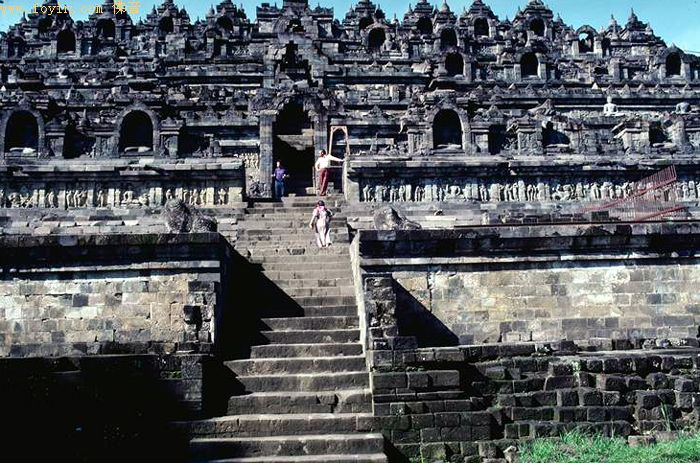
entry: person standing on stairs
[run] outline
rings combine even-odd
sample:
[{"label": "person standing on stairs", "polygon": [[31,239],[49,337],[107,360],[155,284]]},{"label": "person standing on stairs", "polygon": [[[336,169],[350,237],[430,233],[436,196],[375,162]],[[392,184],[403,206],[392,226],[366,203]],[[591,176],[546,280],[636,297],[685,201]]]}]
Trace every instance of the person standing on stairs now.
[{"label": "person standing on stairs", "polygon": [[289,176],[286,169],[282,167],[282,163],[279,161],[277,161],[275,170],[272,176],[274,178],[275,188],[275,194],[276,198],[280,200],[285,194],[285,181]]},{"label": "person standing on stairs", "polygon": [[329,247],[332,243],[330,233],[330,226],[332,214],[330,210],[325,205],[324,201],[319,200],[316,207],[313,211],[312,218],[309,227],[314,230],[317,244],[319,248]]},{"label": "person standing on stairs", "polygon": [[319,196],[325,196],[327,190],[329,169],[331,165],[331,161],[343,162],[343,159],[338,158],[331,155],[327,154],[325,150],[321,150],[320,155],[315,164],[315,168],[317,172],[319,172]]}]

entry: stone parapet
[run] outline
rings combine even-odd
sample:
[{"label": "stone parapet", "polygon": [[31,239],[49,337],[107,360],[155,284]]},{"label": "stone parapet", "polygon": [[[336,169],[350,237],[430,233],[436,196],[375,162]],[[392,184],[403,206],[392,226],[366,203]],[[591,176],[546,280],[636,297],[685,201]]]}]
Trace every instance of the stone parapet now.
[{"label": "stone parapet", "polygon": [[16,236],[0,236],[0,351],[2,355],[15,357],[99,354],[126,352],[174,352],[184,350],[210,351],[214,341],[220,308],[221,280],[226,271],[225,256],[225,241],[219,234],[195,234]]}]

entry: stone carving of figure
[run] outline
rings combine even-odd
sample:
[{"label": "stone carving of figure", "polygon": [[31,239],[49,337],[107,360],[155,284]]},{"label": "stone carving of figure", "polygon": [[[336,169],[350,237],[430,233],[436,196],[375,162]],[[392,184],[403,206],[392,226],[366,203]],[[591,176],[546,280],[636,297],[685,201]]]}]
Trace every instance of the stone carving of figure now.
[{"label": "stone carving of figure", "polygon": [[601,191],[599,186],[597,182],[595,182],[591,185],[590,190],[590,196],[591,200],[595,201],[601,199]]},{"label": "stone carving of figure", "polygon": [[[508,183],[506,183],[503,188],[504,200],[508,202],[512,201],[512,186]],[[493,200],[493,192],[491,196]]]},{"label": "stone carving of figure", "polygon": [[99,191],[98,189],[96,200],[98,208],[99,207],[106,207],[107,205],[107,193],[104,189],[100,189]]},{"label": "stone carving of figure", "polygon": [[11,208],[20,208],[21,206],[21,199],[19,194],[15,192],[13,192],[8,196],[9,206]]},{"label": "stone carving of figure", "polygon": [[562,199],[565,201],[571,201],[573,198],[573,186],[569,184],[565,184],[563,188],[563,192]]},{"label": "stone carving of figure", "polygon": [[607,103],[604,105],[603,110],[603,115],[606,116],[617,116],[621,114],[618,111],[618,107],[617,105],[613,103],[613,97],[608,95],[607,99]]},{"label": "stone carving of figure", "polygon": [[454,185],[449,187],[448,199],[452,199],[452,200],[456,199],[460,196],[461,192],[461,188],[458,186]]},{"label": "stone carving of figure", "polygon": [[4,189],[0,189],[0,208],[4,208],[6,204],[5,201],[6,201]]},{"label": "stone carving of figure", "polygon": [[52,208],[57,207],[53,204],[55,204],[56,196],[54,192],[54,191],[49,190],[46,194],[45,198],[44,205],[47,208]]},{"label": "stone carving of figure", "polygon": [[143,207],[149,206],[150,202],[150,200],[147,192],[143,192],[138,198],[138,204],[141,206],[145,206]]},{"label": "stone carving of figure", "polygon": [[226,191],[223,187],[218,189],[217,196],[217,204],[222,205],[228,204],[227,203],[227,193]]},{"label": "stone carving of figure", "polygon": [[405,200],[410,202],[412,199],[412,186],[410,183],[405,186],[405,196],[404,194]]},{"label": "stone carving of figure", "polygon": [[134,193],[130,186],[129,186],[123,194],[122,198],[121,205],[127,205],[132,203],[134,199]]},{"label": "stone carving of figure", "polygon": [[547,190],[545,184],[542,182],[538,182],[537,185],[537,197],[538,201],[548,201],[549,199],[548,195],[547,194]]},{"label": "stone carving of figure", "polygon": [[686,102],[681,102],[677,104],[675,108],[675,112],[681,114],[686,114],[690,112],[690,104]]},{"label": "stone carving of figure", "polygon": [[362,190],[363,197],[363,201],[367,202],[371,202],[370,188],[369,185],[365,184]]},{"label": "stone carving of figure", "polygon": [[534,185],[530,184],[528,185],[527,186],[527,201],[535,201],[536,199],[536,189]]},{"label": "stone carving of figure", "polygon": [[523,202],[527,201],[527,196],[525,182],[521,180],[517,182],[517,197],[518,201]]},{"label": "stone carving of figure", "polygon": [[70,208],[71,207],[75,207],[74,192],[71,190],[66,190],[66,195],[65,193],[66,199],[66,206]]},{"label": "stone carving of figure", "polygon": [[691,180],[691,181],[688,182],[689,195],[689,199],[694,200],[698,199],[697,198],[696,190],[696,186],[695,182]]},{"label": "stone carving of figure", "polygon": [[382,198],[382,189],[381,185],[375,185],[374,188],[373,202],[381,202]]},{"label": "stone carving of figure", "polygon": [[26,187],[22,187],[20,191],[20,207],[24,208],[28,208],[33,206],[32,195],[33,197],[32,193],[27,190]]},{"label": "stone carving of figure", "polygon": [[391,185],[389,188],[389,201],[393,203],[393,202],[397,202],[398,198],[398,189],[395,185]]},{"label": "stone carving of figure", "polygon": [[485,185],[481,184],[480,184],[478,188],[479,188],[479,199],[482,201],[488,201],[489,197],[488,196],[488,191]]},{"label": "stone carving of figure", "polygon": [[422,186],[418,185],[415,187],[414,200],[416,202],[422,202],[424,198],[423,195],[424,190]]},{"label": "stone carving of figure", "polygon": [[402,202],[406,201],[406,186],[403,184],[399,186],[398,191],[398,201]]},{"label": "stone carving of figure", "polygon": [[494,183],[490,186],[489,191],[490,202],[500,202],[501,200],[501,196],[503,187],[498,183]]}]

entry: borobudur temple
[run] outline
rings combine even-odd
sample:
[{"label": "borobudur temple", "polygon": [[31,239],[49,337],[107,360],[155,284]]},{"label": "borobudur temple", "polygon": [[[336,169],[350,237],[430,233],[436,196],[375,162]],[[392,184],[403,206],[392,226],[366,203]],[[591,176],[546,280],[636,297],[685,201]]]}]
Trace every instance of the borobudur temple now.
[{"label": "borobudur temple", "polygon": [[633,12],[624,23],[612,18],[605,29],[569,26],[540,0],[530,0],[510,19],[501,19],[481,0],[459,12],[419,0],[399,20],[368,0],[361,0],[338,20],[332,9],[297,0],[257,6],[254,20],[241,7],[224,0],[194,22],[183,5],[167,0],[137,20],[111,0],[81,21],[59,10],[58,0],[47,0],[0,35],[0,355],[1,442],[22,449],[25,460],[118,461],[334,462],[515,462],[520,443],[575,429],[642,442],[657,434],[697,426],[700,419],[700,294],[693,289],[700,278],[700,58],[667,43]]}]

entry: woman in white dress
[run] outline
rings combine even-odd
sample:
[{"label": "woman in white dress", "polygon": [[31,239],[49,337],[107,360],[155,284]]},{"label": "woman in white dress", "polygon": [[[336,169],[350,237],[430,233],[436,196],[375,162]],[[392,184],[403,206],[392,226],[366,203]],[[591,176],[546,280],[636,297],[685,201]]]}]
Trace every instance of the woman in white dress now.
[{"label": "woman in white dress", "polygon": [[312,218],[309,226],[314,230],[316,238],[316,242],[319,248],[327,247],[332,244],[330,233],[330,228],[332,213],[325,205],[324,201],[318,201],[316,208],[313,211]]}]

